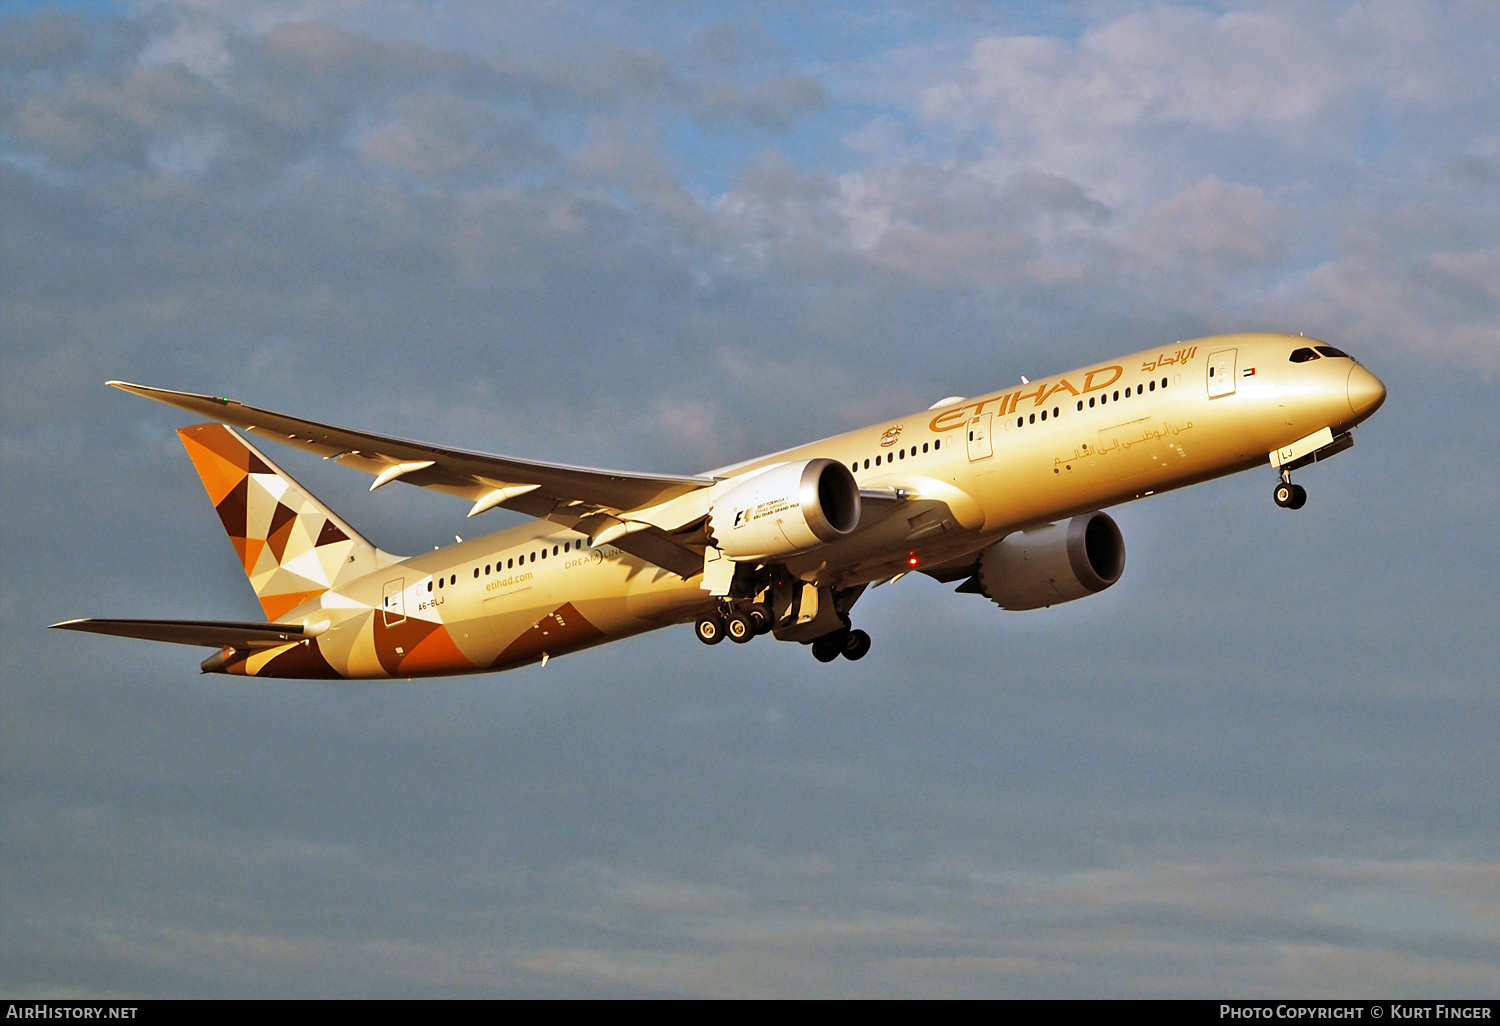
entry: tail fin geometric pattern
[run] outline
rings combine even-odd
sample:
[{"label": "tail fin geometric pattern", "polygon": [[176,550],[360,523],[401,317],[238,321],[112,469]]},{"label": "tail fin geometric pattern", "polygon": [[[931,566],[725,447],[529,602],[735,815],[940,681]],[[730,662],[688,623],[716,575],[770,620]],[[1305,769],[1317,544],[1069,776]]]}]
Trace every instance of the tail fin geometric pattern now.
[{"label": "tail fin geometric pattern", "polygon": [[229,427],[210,422],[179,429],[179,435],[230,538],[268,620],[272,621],[339,584],[373,571],[388,561],[376,548]]}]

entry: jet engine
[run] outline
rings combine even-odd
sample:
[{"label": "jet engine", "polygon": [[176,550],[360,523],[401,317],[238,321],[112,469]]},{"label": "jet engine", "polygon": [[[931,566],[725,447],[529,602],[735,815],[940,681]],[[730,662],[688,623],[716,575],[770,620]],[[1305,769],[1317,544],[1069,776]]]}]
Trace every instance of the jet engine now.
[{"label": "jet engine", "polygon": [[1117,524],[1106,513],[1094,512],[1032,530],[1011,534],[983,550],[975,578],[977,590],[1003,608],[1011,610],[1035,609],[1077,599],[1106,589],[1120,578],[1126,561],[1123,538]]},{"label": "jet engine", "polygon": [[859,489],[852,473],[844,464],[830,459],[815,459],[804,462],[783,464],[760,473],[733,487],[716,501],[709,513],[708,534],[725,555],[735,561],[763,560],[793,555],[842,538],[853,531],[860,517]]}]

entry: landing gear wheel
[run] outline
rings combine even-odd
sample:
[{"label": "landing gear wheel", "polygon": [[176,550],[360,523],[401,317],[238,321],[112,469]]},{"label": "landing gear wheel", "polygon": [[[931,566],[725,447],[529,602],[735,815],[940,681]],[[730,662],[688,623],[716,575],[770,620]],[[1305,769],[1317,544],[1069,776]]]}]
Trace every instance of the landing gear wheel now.
[{"label": "landing gear wheel", "polygon": [[746,615],[737,613],[724,620],[724,631],[732,641],[738,644],[743,644],[752,640],[756,633],[751,621]]},{"label": "landing gear wheel", "polygon": [[1306,490],[1302,486],[1293,484],[1289,482],[1282,482],[1275,487],[1273,498],[1277,505],[1284,508],[1299,509],[1305,505],[1307,498]]},{"label": "landing gear wheel", "polygon": [[836,659],[844,649],[845,641],[847,635],[846,631],[836,631],[812,641],[812,650],[814,658],[821,663],[827,663]]},{"label": "landing gear wheel", "polygon": [[869,652],[872,643],[869,635],[864,630],[856,629],[848,632],[843,645],[841,654],[850,661],[857,661]]},{"label": "landing gear wheel", "polygon": [[715,616],[700,619],[695,626],[695,633],[700,641],[708,645],[715,645],[722,641],[726,632],[724,621]]},{"label": "landing gear wheel", "polygon": [[755,603],[747,612],[755,634],[759,636],[770,632],[773,626],[772,616],[769,607],[760,603]]}]

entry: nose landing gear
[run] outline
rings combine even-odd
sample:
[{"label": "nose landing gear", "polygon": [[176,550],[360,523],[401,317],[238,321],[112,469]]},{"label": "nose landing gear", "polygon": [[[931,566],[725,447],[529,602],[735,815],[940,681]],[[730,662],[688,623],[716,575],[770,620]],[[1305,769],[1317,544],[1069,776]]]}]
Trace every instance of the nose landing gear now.
[{"label": "nose landing gear", "polygon": [[1273,491],[1273,499],[1278,506],[1295,510],[1303,507],[1307,500],[1307,493],[1303,487],[1291,483],[1289,470],[1283,468],[1281,472],[1281,480]]}]

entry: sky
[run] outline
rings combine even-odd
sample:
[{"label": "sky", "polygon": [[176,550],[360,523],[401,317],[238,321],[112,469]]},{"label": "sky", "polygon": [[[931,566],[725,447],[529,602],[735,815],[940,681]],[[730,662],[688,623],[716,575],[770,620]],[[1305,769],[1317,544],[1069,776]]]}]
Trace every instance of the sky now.
[{"label": "sky", "polygon": [[[1500,6],[1487,2],[985,4],[969,2],[694,3],[170,0],[0,7],[0,994],[12,997],[1495,997],[1500,989],[1499,470],[1485,449],[1500,431]],[[199,650],[43,630],[80,615],[256,620],[260,611],[174,433],[188,417],[102,386],[107,378],[222,395],[328,422],[532,459],[687,474],[1153,345],[1249,329],[1307,333],[1349,351],[1384,380],[1390,396],[1347,453],[1298,473],[1307,508],[1278,510],[1269,467],[1113,509],[1129,549],[1125,577],[1100,596],[1020,614],[916,575],[867,593],[853,613],[875,644],[863,662],[819,665],[797,644],[703,647],[683,625],[505,674],[392,683],[250,681],[198,674]],[[409,487],[368,492],[366,477],[289,450],[270,455],[384,549],[411,554],[476,531],[463,502]]]}]

